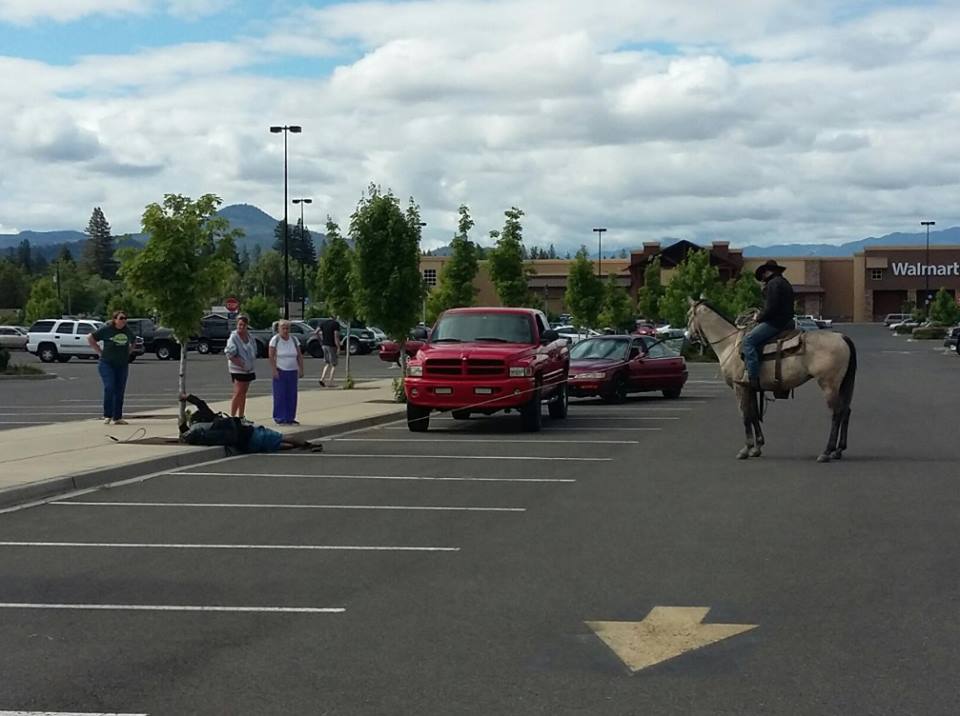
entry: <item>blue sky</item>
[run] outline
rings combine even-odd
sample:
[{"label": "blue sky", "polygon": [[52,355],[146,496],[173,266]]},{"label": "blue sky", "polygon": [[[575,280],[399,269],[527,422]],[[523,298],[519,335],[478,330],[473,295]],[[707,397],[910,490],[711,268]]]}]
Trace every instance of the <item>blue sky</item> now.
[{"label": "blue sky", "polygon": [[482,243],[512,205],[522,208],[529,241],[575,250],[597,224],[609,227],[604,244],[615,251],[667,236],[748,244],[846,241],[914,228],[918,216],[932,216],[944,227],[956,224],[955,198],[960,192],[960,138],[954,129],[960,106],[960,7],[956,2],[856,0],[769,0],[727,3],[718,13],[716,0],[585,2],[577,0],[357,0],[351,2],[211,0],[0,0],[0,112],[9,125],[0,136],[0,233],[82,227],[98,204],[118,231],[136,231],[143,207],[167,193],[216,193],[227,203],[252,203],[276,216],[282,214],[282,142],[265,130],[271,124],[301,124],[305,131],[290,141],[290,191],[314,197],[314,216],[346,222],[363,188],[373,181],[421,204],[428,246],[446,243],[455,230],[459,205],[469,205]]}]

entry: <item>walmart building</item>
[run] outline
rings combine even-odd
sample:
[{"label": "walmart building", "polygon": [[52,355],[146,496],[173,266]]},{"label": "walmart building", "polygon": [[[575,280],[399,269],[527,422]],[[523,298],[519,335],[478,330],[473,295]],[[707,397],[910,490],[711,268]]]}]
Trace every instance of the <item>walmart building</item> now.
[{"label": "walmart building", "polygon": [[[686,240],[665,247],[656,242],[647,243],[624,259],[603,259],[599,268],[603,276],[614,275],[619,283],[635,298],[638,289],[643,285],[645,269],[652,260],[659,257],[661,266],[661,280],[665,285],[690,250],[709,250],[711,262],[724,280],[734,279],[744,271],[752,272],[769,258],[774,258],[787,269],[785,274],[794,286],[797,297],[797,313],[818,315],[840,321],[868,322],[881,320],[887,313],[899,313],[906,302],[924,305],[928,288],[931,294],[944,287],[956,301],[960,295],[960,246],[931,246],[928,253],[923,246],[887,246],[868,248],[852,257],[743,257],[742,250],[733,248],[726,242],[714,242],[708,246],[699,246]],[[530,279],[530,288],[541,296],[550,312],[559,313],[566,311],[563,302],[571,259],[551,259],[530,261],[536,272]],[[482,262],[476,281],[478,305],[498,305],[498,300],[487,270],[486,262]],[[423,256],[421,260],[421,270],[427,284],[435,285],[440,270],[449,257]]]}]

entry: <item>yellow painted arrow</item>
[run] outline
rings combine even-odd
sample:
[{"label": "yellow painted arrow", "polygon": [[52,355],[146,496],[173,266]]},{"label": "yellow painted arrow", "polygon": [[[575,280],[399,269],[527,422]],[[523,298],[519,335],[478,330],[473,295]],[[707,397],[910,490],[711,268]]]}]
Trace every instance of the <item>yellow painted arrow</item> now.
[{"label": "yellow painted arrow", "polygon": [[653,608],[644,620],[639,622],[590,621],[586,623],[597,635],[626,665],[633,673],[685,653],[757,628],[758,625],[712,624],[701,623],[711,608],[707,607],[670,607],[658,606]]}]

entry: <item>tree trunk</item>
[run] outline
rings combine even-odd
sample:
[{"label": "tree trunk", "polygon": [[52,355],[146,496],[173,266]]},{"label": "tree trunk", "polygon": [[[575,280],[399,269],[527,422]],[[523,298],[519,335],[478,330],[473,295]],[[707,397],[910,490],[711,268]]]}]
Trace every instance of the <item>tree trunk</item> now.
[{"label": "tree trunk", "polygon": [[[178,341],[180,348],[180,356],[178,380],[178,395],[182,395],[186,393],[186,377],[187,343]],[[186,423],[186,401],[179,401],[179,423]]]}]

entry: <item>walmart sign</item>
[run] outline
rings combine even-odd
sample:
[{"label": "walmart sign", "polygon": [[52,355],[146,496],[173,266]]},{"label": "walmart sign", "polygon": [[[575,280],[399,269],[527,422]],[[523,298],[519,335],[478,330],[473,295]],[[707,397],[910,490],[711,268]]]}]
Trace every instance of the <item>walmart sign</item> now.
[{"label": "walmart sign", "polygon": [[918,262],[914,263],[902,262],[892,262],[891,265],[893,276],[960,276],[960,262],[955,262],[951,264],[928,265]]}]

